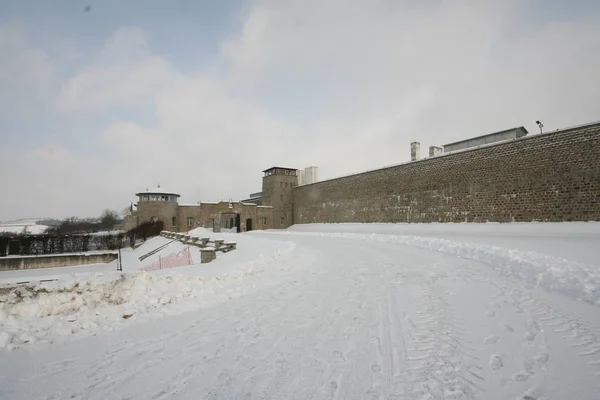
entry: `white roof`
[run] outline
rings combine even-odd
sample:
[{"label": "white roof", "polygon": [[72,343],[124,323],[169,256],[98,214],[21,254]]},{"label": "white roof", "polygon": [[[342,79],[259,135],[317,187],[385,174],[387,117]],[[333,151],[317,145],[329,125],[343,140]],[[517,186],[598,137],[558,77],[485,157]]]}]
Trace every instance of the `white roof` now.
[{"label": "white roof", "polygon": [[171,191],[166,188],[159,185],[159,186],[155,188],[147,189],[136,194],[137,195],[153,194],[172,195],[181,196],[175,191]]}]

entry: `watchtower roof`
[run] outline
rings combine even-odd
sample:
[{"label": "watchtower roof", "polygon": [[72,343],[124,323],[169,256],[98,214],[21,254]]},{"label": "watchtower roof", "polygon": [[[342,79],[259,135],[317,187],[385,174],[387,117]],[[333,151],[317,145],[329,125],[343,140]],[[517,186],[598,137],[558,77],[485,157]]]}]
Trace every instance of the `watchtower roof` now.
[{"label": "watchtower roof", "polygon": [[180,194],[176,193],[177,192],[167,190],[159,185],[157,188],[148,190],[147,188],[146,191],[142,192],[136,193],[136,196],[149,195],[168,195],[177,197],[181,197]]},{"label": "watchtower roof", "polygon": [[298,170],[293,168],[279,167],[275,166],[268,169],[261,171],[264,172],[268,172],[274,170],[283,170],[292,171],[296,171]]},{"label": "watchtower roof", "polygon": [[264,175],[264,177],[275,175],[279,175],[296,176],[297,174],[297,169],[282,167],[272,167],[263,171]]}]

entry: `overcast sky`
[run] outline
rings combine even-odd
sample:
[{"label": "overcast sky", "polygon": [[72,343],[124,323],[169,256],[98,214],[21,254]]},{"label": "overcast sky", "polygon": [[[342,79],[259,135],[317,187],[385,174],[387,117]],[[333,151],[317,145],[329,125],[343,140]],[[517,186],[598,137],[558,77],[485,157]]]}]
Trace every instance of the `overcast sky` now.
[{"label": "overcast sky", "polygon": [[534,135],[538,118],[550,130],[600,120],[600,2],[593,0],[411,0],[303,0],[175,1],[153,0],[52,1],[2,0],[0,10],[0,220],[30,217],[98,216],[105,207],[120,210],[135,200],[134,193],[160,185],[182,194],[182,203],[244,197],[261,189],[261,171],[274,165],[296,168],[317,165],[322,180],[410,160],[410,141],[420,141],[423,157],[428,147],[522,125]]}]

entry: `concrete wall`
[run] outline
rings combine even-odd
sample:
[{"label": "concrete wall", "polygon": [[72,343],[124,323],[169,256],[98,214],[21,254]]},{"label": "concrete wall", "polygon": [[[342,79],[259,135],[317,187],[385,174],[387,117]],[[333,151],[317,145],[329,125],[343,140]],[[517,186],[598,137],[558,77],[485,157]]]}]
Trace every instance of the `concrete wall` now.
[{"label": "concrete wall", "polygon": [[104,253],[102,254],[83,254],[61,255],[32,256],[20,257],[14,257],[0,258],[0,271],[29,269],[48,268],[63,267],[103,263],[108,263],[117,259],[117,253]]},{"label": "concrete wall", "polygon": [[600,220],[600,123],[541,135],[536,135],[405,164],[294,188],[293,192],[293,223],[334,222],[397,222],[572,221]]}]

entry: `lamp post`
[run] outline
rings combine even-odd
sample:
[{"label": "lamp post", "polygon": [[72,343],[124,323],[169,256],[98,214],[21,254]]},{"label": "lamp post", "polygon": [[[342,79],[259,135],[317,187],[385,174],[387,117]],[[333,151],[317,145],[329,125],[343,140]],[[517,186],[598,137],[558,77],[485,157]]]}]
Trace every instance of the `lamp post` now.
[{"label": "lamp post", "polygon": [[536,120],[536,124],[539,126],[540,132],[541,135],[543,132],[543,126],[544,126],[542,122],[538,120],[537,122]]}]

